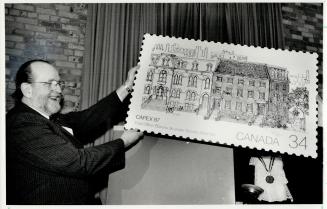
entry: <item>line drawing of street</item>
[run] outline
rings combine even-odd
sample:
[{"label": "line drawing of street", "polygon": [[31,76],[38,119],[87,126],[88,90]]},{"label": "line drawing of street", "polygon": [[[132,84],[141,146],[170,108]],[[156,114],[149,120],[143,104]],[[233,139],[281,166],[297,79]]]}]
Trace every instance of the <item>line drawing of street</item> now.
[{"label": "line drawing of street", "polygon": [[234,53],[225,51],[218,57],[214,59],[199,59],[176,56],[175,54],[167,53],[151,53],[151,63],[147,68],[146,76],[144,82],[144,91],[142,95],[142,100],[141,109],[145,109],[158,111],[168,114],[174,114],[178,112],[183,112],[202,116],[203,120],[224,121],[236,123],[247,124],[251,126],[268,127],[295,131],[300,132],[305,132],[305,121],[308,116],[308,90],[304,87],[298,87],[294,89],[290,89],[290,82],[287,69],[279,66],[274,66],[263,63],[257,63],[237,60]]}]

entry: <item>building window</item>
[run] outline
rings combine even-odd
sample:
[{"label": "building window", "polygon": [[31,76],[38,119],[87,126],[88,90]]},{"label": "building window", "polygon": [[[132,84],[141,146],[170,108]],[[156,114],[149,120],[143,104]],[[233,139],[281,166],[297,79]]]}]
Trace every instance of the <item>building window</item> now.
[{"label": "building window", "polygon": [[192,92],[191,96],[191,100],[195,101],[196,94],[194,93],[196,92]]},{"label": "building window", "polygon": [[253,98],[254,96],[254,92],[252,91],[248,91],[248,98]]},{"label": "building window", "polygon": [[174,97],[172,98],[176,97],[176,92],[173,88],[171,91],[171,97]]},{"label": "building window", "polygon": [[259,92],[259,99],[265,100],[265,92]]},{"label": "building window", "polygon": [[193,100],[194,102],[195,98],[195,95],[196,97],[195,92],[188,91],[186,94],[186,100],[192,101]]},{"label": "building window", "polygon": [[233,83],[233,78],[227,78],[227,83]]},{"label": "building window", "polygon": [[178,83],[180,85],[182,85],[182,75],[179,75],[178,80],[179,80]]},{"label": "building window", "polygon": [[144,90],[145,95],[146,94],[150,94],[151,89],[150,85],[147,85]]},{"label": "building window", "polygon": [[260,87],[266,87],[266,83],[265,82],[261,82],[259,83]]},{"label": "building window", "polygon": [[221,76],[217,76],[217,80],[218,82],[222,82],[222,77]]},{"label": "building window", "polygon": [[249,86],[255,86],[255,81],[254,80],[250,80],[249,82]]},{"label": "building window", "polygon": [[198,70],[198,65],[199,65],[197,61],[195,59],[194,62],[192,64],[192,70]]},{"label": "building window", "polygon": [[279,86],[276,82],[275,90],[278,91],[279,90]]},{"label": "building window", "polygon": [[169,66],[169,63],[171,59],[167,56],[168,57],[163,57],[162,60],[162,66]]},{"label": "building window", "polygon": [[161,86],[157,88],[156,94],[156,98],[159,99],[163,99],[164,93],[164,88]]},{"label": "building window", "polygon": [[217,94],[220,93],[221,93],[221,87],[216,86],[216,89],[215,90]]},{"label": "building window", "polygon": [[162,59],[162,66],[164,66],[166,61],[166,58],[164,56]]},{"label": "building window", "polygon": [[207,63],[207,71],[211,71],[212,67],[213,67],[212,63]]},{"label": "building window", "polygon": [[197,87],[197,76],[194,76],[190,75],[189,78],[188,82],[188,86],[193,87]]},{"label": "building window", "polygon": [[167,71],[166,70],[162,70],[161,72],[160,70],[159,77],[158,81],[160,82],[164,82],[165,84],[167,77]]},{"label": "building window", "polygon": [[187,91],[186,96],[186,100],[191,100],[191,92],[189,91]]},{"label": "building window", "polygon": [[242,111],[242,103],[240,102],[236,102],[236,110],[238,111]]},{"label": "building window", "polygon": [[180,98],[180,96],[181,90],[179,88],[176,92],[176,98]]},{"label": "building window", "polygon": [[154,56],[152,56],[151,59],[151,63],[152,65],[156,65],[157,61],[157,58]]},{"label": "building window", "polygon": [[225,101],[225,109],[230,110],[231,110],[231,101]]},{"label": "building window", "polygon": [[176,73],[173,77],[173,84],[176,84],[177,85],[179,81],[179,78],[177,74]]},{"label": "building window", "polygon": [[287,88],[286,84],[283,84],[283,90],[285,91]]},{"label": "building window", "polygon": [[238,84],[243,85],[244,84],[244,80],[242,79],[238,79]]},{"label": "building window", "polygon": [[146,81],[152,81],[153,77],[153,71],[152,70],[148,72],[147,75]]},{"label": "building window", "polygon": [[195,76],[193,77],[193,81],[192,85],[193,87],[197,87],[197,76]]},{"label": "building window", "polygon": [[232,95],[232,88],[230,87],[226,87],[226,92],[224,92],[228,95]]},{"label": "building window", "polygon": [[192,80],[193,82],[192,76],[189,76],[188,82],[188,86],[191,86],[192,84]]},{"label": "building window", "polygon": [[176,62],[176,67],[179,68],[181,67],[181,62],[182,61],[178,60]]},{"label": "building window", "polygon": [[211,79],[207,78],[205,80],[205,89],[209,89],[210,85],[210,80]]},{"label": "building window", "polygon": [[239,97],[243,97],[243,89],[237,89],[237,96]]},{"label": "building window", "polygon": [[168,57],[166,57],[165,61],[167,62],[163,65],[168,66],[169,66],[170,58]]},{"label": "building window", "polygon": [[250,113],[253,113],[253,104],[247,104],[247,108],[246,111]]}]

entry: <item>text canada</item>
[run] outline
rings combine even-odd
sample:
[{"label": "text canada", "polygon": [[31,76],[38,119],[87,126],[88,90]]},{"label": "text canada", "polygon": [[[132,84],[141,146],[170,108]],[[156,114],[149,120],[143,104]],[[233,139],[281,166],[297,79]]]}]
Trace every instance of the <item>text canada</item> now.
[{"label": "text canada", "polygon": [[267,145],[275,145],[279,146],[279,142],[277,138],[269,136],[264,136],[256,134],[253,134],[241,132],[237,132],[236,137],[239,140],[244,140],[252,142],[259,143]]}]

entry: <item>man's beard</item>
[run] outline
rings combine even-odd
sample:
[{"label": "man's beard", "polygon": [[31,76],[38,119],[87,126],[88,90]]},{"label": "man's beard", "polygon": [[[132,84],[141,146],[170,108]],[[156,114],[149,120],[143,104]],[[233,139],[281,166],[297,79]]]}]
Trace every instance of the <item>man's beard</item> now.
[{"label": "man's beard", "polygon": [[45,113],[49,115],[55,114],[56,113],[60,111],[61,107],[60,103],[62,99],[62,95],[61,94],[57,94],[53,95],[49,94],[48,95],[40,96],[39,99],[40,108],[42,108]]}]

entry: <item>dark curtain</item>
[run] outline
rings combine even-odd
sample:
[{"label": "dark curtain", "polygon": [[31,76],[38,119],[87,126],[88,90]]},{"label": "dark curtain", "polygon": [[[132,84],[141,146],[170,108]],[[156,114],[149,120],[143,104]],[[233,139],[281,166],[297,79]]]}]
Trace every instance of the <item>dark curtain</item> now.
[{"label": "dark curtain", "polygon": [[82,109],[86,108],[95,103],[122,84],[126,77],[127,71],[130,67],[136,65],[138,58],[138,52],[141,45],[143,33],[147,32],[152,33],[156,33],[155,8],[153,4],[90,4],[88,10],[88,21],[86,34],[85,55],[85,65],[83,74],[82,91]]},{"label": "dark curtain", "polygon": [[[225,42],[244,45],[250,45],[273,48],[284,48],[284,43],[282,25],[281,5],[276,3],[235,3],[231,4],[227,3],[174,3],[140,4],[128,3],[126,4],[89,4],[86,40],[85,68],[83,73],[81,109],[84,109],[95,103],[100,99],[118,87],[125,80],[128,69],[137,64],[143,36],[145,33],[186,38],[198,40],[204,40],[218,42]],[[235,166],[242,164],[244,159],[244,153],[235,154]],[[95,144],[110,140],[110,131],[105,136],[97,140]],[[237,181],[236,184],[242,183]]]},{"label": "dark curtain", "polygon": [[226,15],[227,29],[227,34],[228,42],[240,44],[245,45],[250,45],[273,48],[284,48],[284,41],[282,19],[282,13],[280,4],[269,4],[265,3],[249,4],[243,4],[239,3],[237,4],[226,4]]}]

